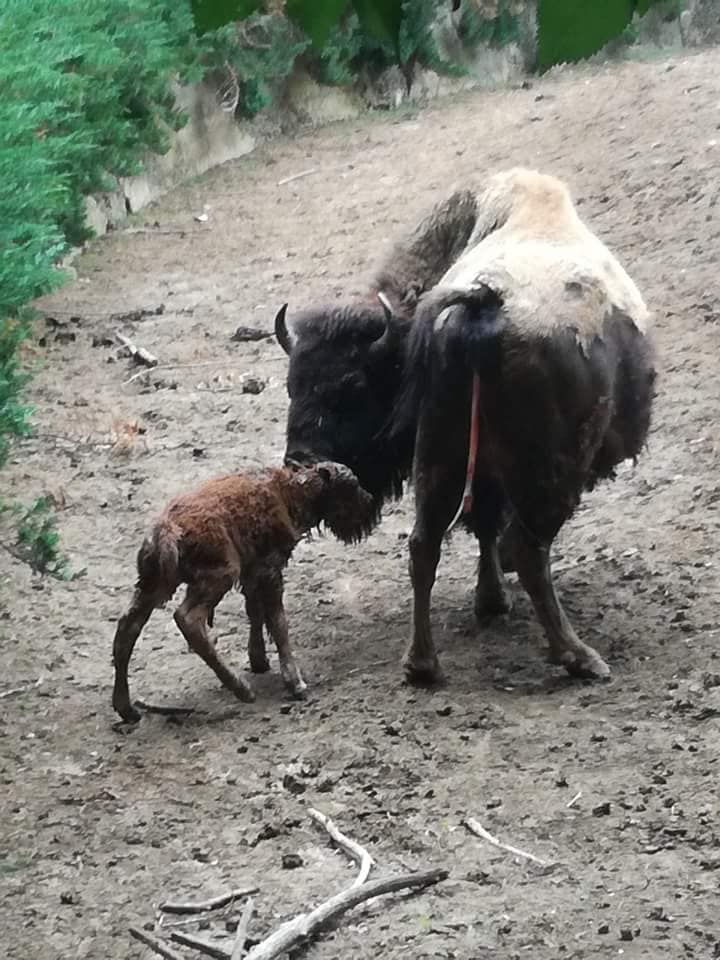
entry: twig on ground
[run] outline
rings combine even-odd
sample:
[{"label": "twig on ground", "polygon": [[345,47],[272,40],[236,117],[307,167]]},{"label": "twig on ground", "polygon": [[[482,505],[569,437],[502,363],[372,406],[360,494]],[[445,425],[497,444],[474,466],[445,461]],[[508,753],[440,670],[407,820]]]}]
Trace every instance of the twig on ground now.
[{"label": "twig on ground", "polygon": [[324,828],[334,842],[352,859],[359,865],[359,872],[350,889],[359,886],[366,882],[374,862],[373,858],[360,844],[341,833],[330,818],[315,809],[311,808],[308,811],[310,817],[317,823]]},{"label": "twig on ground", "polygon": [[259,888],[253,887],[236,890],[202,901],[189,902],[181,901],[167,901],[159,906],[159,910],[165,913],[180,914],[198,914],[221,908],[234,901],[257,893]]},{"label": "twig on ground", "polygon": [[164,716],[187,716],[196,712],[195,708],[189,707],[181,707],[157,705],[149,704],[141,700],[136,700],[136,707],[148,713]]},{"label": "twig on ground", "polygon": [[147,946],[166,960],[184,960],[183,957],[162,941],[140,929],[135,927],[129,927],[130,936]]},{"label": "twig on ground", "polygon": [[169,935],[172,941],[182,945],[191,947],[199,952],[211,957],[215,960],[228,960],[231,955],[226,949],[201,938],[175,931]]},{"label": "twig on ground", "polygon": [[116,331],[115,336],[122,346],[126,347],[134,361],[148,367],[156,367],[159,363],[158,359],[143,347],[139,347],[128,338],[122,334]]},{"label": "twig on ground", "polygon": [[233,946],[230,960],[241,960],[245,952],[245,944],[247,937],[248,931],[254,908],[254,901],[250,896],[246,903],[237,928],[235,941]]},{"label": "twig on ground", "polygon": [[499,840],[487,831],[478,821],[473,818],[467,818],[464,822],[464,824],[470,832],[498,848],[519,857],[526,859],[543,866],[550,866],[549,862],[541,859],[530,853],[521,849],[505,843]]},{"label": "twig on ground", "polygon": [[[248,361],[244,360],[233,361],[231,360],[218,359],[214,360],[158,364],[154,371],[179,370],[201,367],[228,367],[246,365]],[[127,385],[148,374],[148,370],[140,370],[124,381],[122,385]]]},{"label": "twig on ground", "polygon": [[304,177],[317,173],[317,168],[311,168],[281,179],[277,183],[278,186],[282,186]]},{"label": "twig on ground", "polygon": [[573,797],[566,805],[566,808],[569,809],[573,807],[576,803],[582,796],[582,790],[579,790]]},{"label": "twig on ground", "polygon": [[0,699],[4,699],[24,693],[36,688],[41,685],[43,681],[43,677],[39,677],[37,681],[23,686],[9,689],[0,693]]},{"label": "twig on ground", "polygon": [[345,912],[375,897],[411,888],[420,889],[444,880],[448,877],[448,870],[436,869],[423,872],[373,880],[358,886],[350,887],[324,902],[308,913],[301,914],[282,926],[267,938],[252,948],[246,955],[245,960],[272,960],[288,952],[311,938]]}]

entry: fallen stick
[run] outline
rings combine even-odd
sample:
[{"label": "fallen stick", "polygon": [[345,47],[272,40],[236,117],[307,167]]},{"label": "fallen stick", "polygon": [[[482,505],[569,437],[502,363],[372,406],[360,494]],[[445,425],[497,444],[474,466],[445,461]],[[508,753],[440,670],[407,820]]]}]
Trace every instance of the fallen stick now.
[{"label": "fallen stick", "polygon": [[252,897],[248,897],[236,931],[236,935],[231,954],[230,960],[241,960],[244,954],[248,931],[254,908],[254,903]]},{"label": "fallen stick", "polygon": [[282,186],[304,177],[311,175],[317,172],[317,168],[311,168],[295,174],[282,179],[277,182],[277,186]]},{"label": "fallen stick", "polygon": [[182,945],[191,947],[199,952],[211,957],[215,960],[227,960],[232,955],[224,948],[211,943],[201,938],[175,931],[169,935],[172,941]]},{"label": "fallen stick", "polygon": [[307,913],[301,914],[285,924],[250,950],[246,955],[245,960],[272,960],[294,949],[302,943],[310,939],[341,915],[356,906],[378,896],[412,888],[417,889],[426,887],[444,880],[448,877],[448,870],[436,869],[423,872],[373,880],[344,890]]},{"label": "fallen stick", "polygon": [[1,693],[0,694],[0,699],[3,699],[27,692],[41,685],[43,681],[42,676],[36,681],[21,687],[12,688]]},{"label": "fallen stick", "polygon": [[526,859],[543,866],[550,866],[549,862],[543,860],[528,852],[499,840],[487,831],[478,821],[473,818],[467,818],[463,823],[470,832],[491,844],[497,848],[512,854]]},{"label": "fallen stick", "polygon": [[129,927],[130,936],[147,946],[166,960],[184,960],[184,958],[161,940],[136,927]]},{"label": "fallen stick", "polygon": [[178,914],[198,914],[218,909],[234,901],[257,893],[260,888],[255,887],[236,890],[202,901],[191,902],[177,901],[167,901],[159,906],[159,910],[165,913]]},{"label": "fallen stick", "polygon": [[149,704],[141,700],[136,700],[135,704],[138,708],[148,713],[164,716],[187,716],[196,712],[195,708],[189,707],[184,707],[166,706]]},{"label": "fallen stick", "polygon": [[372,868],[374,861],[368,852],[360,844],[341,833],[330,818],[311,807],[308,812],[310,817],[317,823],[323,827],[335,843],[352,859],[357,863],[360,869],[358,874],[350,889],[360,886],[366,882]]},{"label": "fallen stick", "polygon": [[582,796],[582,790],[579,790],[573,797],[566,805],[566,809],[571,809]]},{"label": "fallen stick", "polygon": [[116,331],[115,336],[119,343],[127,348],[131,356],[136,362],[148,367],[156,367],[159,362],[157,358],[144,348],[136,346],[131,340],[120,333]]}]

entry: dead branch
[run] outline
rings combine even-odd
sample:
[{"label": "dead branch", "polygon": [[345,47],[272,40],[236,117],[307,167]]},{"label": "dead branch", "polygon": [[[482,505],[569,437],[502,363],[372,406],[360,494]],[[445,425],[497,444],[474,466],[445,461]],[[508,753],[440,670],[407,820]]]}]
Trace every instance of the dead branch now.
[{"label": "dead branch", "polygon": [[170,935],[171,940],[182,945],[191,947],[199,952],[211,957],[215,960],[228,960],[230,953],[224,948],[198,937],[176,931],[173,931]]},{"label": "dead branch", "polygon": [[421,889],[444,880],[448,877],[448,871],[441,869],[434,870],[368,881],[360,886],[350,887],[324,902],[308,913],[301,914],[282,926],[267,938],[252,948],[246,955],[245,960],[273,960],[295,948],[302,943],[310,939],[345,912],[375,897],[407,889]]},{"label": "dead branch", "polygon": [[37,681],[23,686],[9,689],[0,693],[0,699],[3,699],[15,696],[29,691],[36,688],[42,684],[44,678],[40,677]]},{"label": "dead branch", "polygon": [[159,362],[157,358],[144,348],[139,347],[121,333],[116,332],[115,336],[119,343],[125,347],[129,352],[133,360],[137,363],[149,367],[156,367]]},{"label": "dead branch", "polygon": [[175,716],[186,717],[196,712],[195,708],[191,707],[183,707],[156,705],[149,704],[141,700],[136,700],[136,706],[147,713],[156,714],[162,716]]},{"label": "dead branch", "polygon": [[467,818],[463,823],[470,832],[491,844],[497,848],[512,854],[526,859],[543,866],[549,866],[549,862],[543,860],[528,852],[521,849],[505,843],[499,840],[487,831],[478,821],[473,818]]},{"label": "dead branch", "polygon": [[579,790],[573,797],[566,805],[566,809],[571,809],[579,800],[582,796],[582,790]]},{"label": "dead branch", "polygon": [[130,936],[147,946],[166,960],[184,960],[184,958],[161,940],[136,927],[129,927]]},{"label": "dead branch", "polygon": [[254,887],[236,890],[202,901],[191,902],[177,901],[167,901],[159,906],[159,910],[165,913],[180,914],[197,914],[211,911],[225,906],[234,901],[257,893],[260,888]]},{"label": "dead branch", "polygon": [[314,174],[318,171],[315,167],[308,169],[282,179],[277,182],[277,186],[282,186],[290,183],[294,181]]},{"label": "dead branch", "polygon": [[232,950],[230,960],[241,960],[245,952],[245,943],[247,939],[248,930],[254,908],[253,898],[249,896],[237,927],[235,941]]},{"label": "dead branch", "polygon": [[359,872],[351,888],[358,887],[366,882],[372,868],[374,861],[368,852],[360,844],[341,833],[330,818],[311,807],[308,812],[310,817],[317,823],[323,827],[335,843],[352,859],[359,865]]}]

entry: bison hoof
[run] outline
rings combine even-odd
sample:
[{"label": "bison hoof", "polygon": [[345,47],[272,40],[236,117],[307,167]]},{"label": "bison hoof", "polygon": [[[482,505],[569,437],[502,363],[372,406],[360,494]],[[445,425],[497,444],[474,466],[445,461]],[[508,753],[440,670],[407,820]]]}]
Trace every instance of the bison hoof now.
[{"label": "bison hoof", "polygon": [[512,595],[507,585],[500,585],[492,590],[480,588],[476,591],[474,608],[475,616],[480,621],[509,613],[512,609]]},{"label": "bison hoof", "polygon": [[251,671],[256,674],[262,674],[270,671],[270,663],[266,656],[261,658],[255,659],[251,658],[250,663]]},{"label": "bison hoof", "polygon": [[119,703],[114,701],[113,706],[115,710],[120,716],[124,722],[131,724],[135,724],[139,722],[142,716],[139,710],[136,708],[128,701],[124,703]]},{"label": "bison hoof", "polygon": [[242,682],[239,681],[234,691],[236,697],[241,701],[247,703],[251,703],[255,702],[256,696],[254,692],[250,686]]},{"label": "bison hoof", "polygon": [[608,680],[610,676],[610,668],[596,652],[588,648],[581,651],[566,651],[559,659],[559,663],[563,665],[571,676],[589,680]]},{"label": "bison hoof", "polygon": [[404,675],[407,682],[413,685],[420,686],[433,686],[438,685],[444,682],[444,676],[439,664],[437,657],[423,658],[418,658],[406,656],[403,662]]}]

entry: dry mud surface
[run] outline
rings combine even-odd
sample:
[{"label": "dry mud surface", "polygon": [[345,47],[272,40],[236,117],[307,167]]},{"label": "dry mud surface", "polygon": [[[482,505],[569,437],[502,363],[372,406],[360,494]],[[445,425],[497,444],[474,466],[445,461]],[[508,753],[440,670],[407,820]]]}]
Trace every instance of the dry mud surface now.
[{"label": "dry mud surface", "polygon": [[[355,912],[308,949],[308,957],[463,958],[720,957],[718,759],[720,704],[718,544],[720,382],[718,173],[720,153],[720,52],[710,51],[686,58],[563,71],[520,91],[469,94],[413,114],[390,114],[280,140],[175,192],[124,230],[95,243],[77,263],[79,279],[45,302],[34,350],[45,366],[32,385],[39,435],[19,446],[2,486],[25,498],[47,492],[56,498],[66,551],[87,576],[71,583],[39,582],[2,555],[1,693],[26,687],[0,701],[0,921],[4,956],[18,960],[150,957],[127,933],[128,925],[153,922],[155,905],[167,896],[206,897],[236,886],[259,886],[254,937],[350,882],[354,870],[307,818],[307,806],[319,807],[372,852],[376,875],[445,865],[450,880],[418,896],[386,898]],[[541,631],[518,587],[514,614],[480,631],[472,619],[475,543],[458,533],[445,550],[434,595],[436,638],[449,684],[434,693],[403,686],[399,664],[411,616],[405,552],[413,498],[391,508],[372,539],[351,550],[325,537],[300,545],[288,573],[287,603],[296,649],[312,689],[306,704],[287,702],[276,670],[256,679],[257,703],[238,705],[176,635],[169,610],[154,615],[131,664],[131,691],[145,701],[193,706],[199,711],[181,724],[148,714],[135,729],[117,728],[110,706],[112,634],[133,582],[135,552],[147,522],[168,496],[213,473],[278,461],[283,451],[286,358],[274,341],[232,342],[238,324],[270,330],[276,308],[358,293],[382,247],[452,185],[482,181],[483,173],[520,162],[567,178],[587,219],[625,263],[656,312],[661,376],[650,447],[638,465],[589,496],[556,545],[557,584],[576,629],[611,662],[613,681],[597,687],[573,682],[543,661]],[[232,594],[217,611],[219,645],[235,668],[246,668],[242,597]],[[461,824],[474,815],[493,833],[553,864],[545,868],[515,859],[470,836]],[[162,366],[144,377],[109,342],[117,328],[159,357]],[[209,937],[239,917],[236,905],[202,934]],[[262,393],[242,392],[251,376],[267,382]],[[317,172],[281,186],[278,181],[312,168]]]}]

